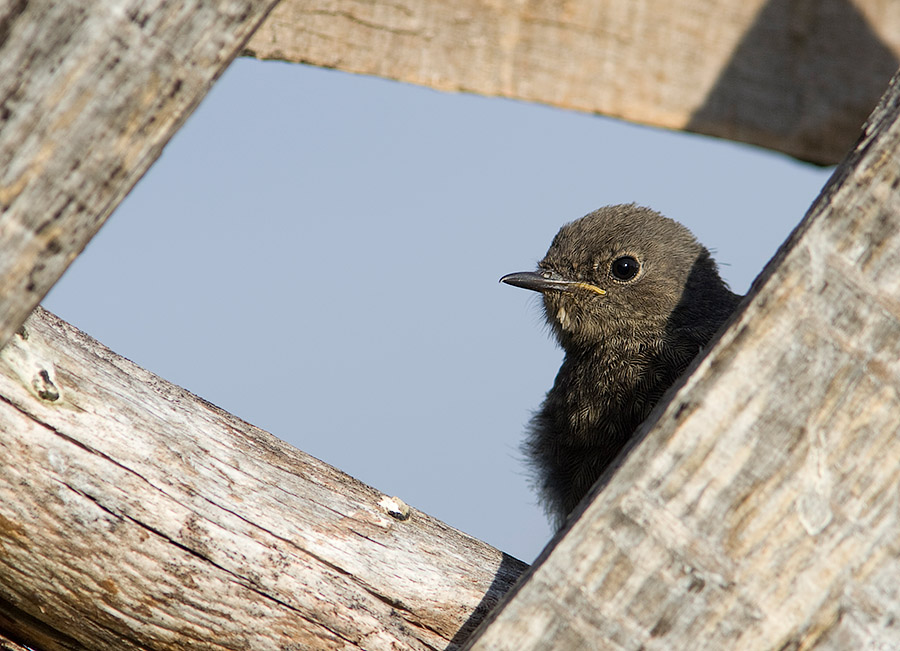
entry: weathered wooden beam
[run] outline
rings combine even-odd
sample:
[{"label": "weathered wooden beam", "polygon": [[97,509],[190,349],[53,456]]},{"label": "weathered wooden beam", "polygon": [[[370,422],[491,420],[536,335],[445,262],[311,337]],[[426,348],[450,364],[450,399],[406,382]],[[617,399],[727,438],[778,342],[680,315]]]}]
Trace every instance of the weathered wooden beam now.
[{"label": "weathered wooden beam", "polygon": [[552,549],[545,552],[489,626],[478,631],[471,650],[532,649],[900,649],[900,369],[900,119],[900,88],[896,76],[851,156],[840,167],[806,217],[756,283],[742,311],[669,402],[658,409],[643,429],[649,433],[578,515]]},{"label": "weathered wooden beam", "polygon": [[145,650],[150,649],[452,649],[462,642],[524,569],[526,565],[355,480],[125,360],[39,307],[0,355],[0,632],[37,649]]},{"label": "weathered wooden beam", "polygon": [[276,0],[226,0],[216,3],[121,0],[87,3],[77,0],[13,0],[0,5],[0,251],[0,347],[9,338],[159,154],[162,149],[266,15]]},{"label": "weathered wooden beam", "polygon": [[497,2],[493,0],[359,2],[355,0],[283,0],[252,38],[245,53],[263,59],[282,59],[386,77],[442,89],[510,97],[603,114],[670,129],[681,129],[748,142],[822,164],[832,164],[844,156],[900,61],[900,13],[894,0],[815,0],[666,0]]}]

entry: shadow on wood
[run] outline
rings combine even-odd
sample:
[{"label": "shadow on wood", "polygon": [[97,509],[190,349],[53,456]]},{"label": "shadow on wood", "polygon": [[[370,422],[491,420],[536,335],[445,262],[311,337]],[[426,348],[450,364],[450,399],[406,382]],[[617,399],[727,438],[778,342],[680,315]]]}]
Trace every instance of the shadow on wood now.
[{"label": "shadow on wood", "polygon": [[812,2],[799,2],[795,0],[769,0],[743,38],[700,109],[695,112],[686,126],[686,130],[752,143],[787,153],[803,160],[819,164],[830,164],[844,156],[853,144],[861,127],[900,63],[900,59],[880,38],[857,7],[848,0],[819,0]]},{"label": "shadow on wood", "polygon": [[891,0],[645,0],[639,3],[572,0],[565,2],[496,3],[485,0],[465,0],[449,4],[435,0],[359,3],[352,0],[283,0],[251,39],[243,53],[265,59],[281,59],[396,79],[442,89],[503,96],[616,117],[635,122],[741,140],[821,164],[835,164],[847,151],[894,70],[900,53],[900,16]]}]

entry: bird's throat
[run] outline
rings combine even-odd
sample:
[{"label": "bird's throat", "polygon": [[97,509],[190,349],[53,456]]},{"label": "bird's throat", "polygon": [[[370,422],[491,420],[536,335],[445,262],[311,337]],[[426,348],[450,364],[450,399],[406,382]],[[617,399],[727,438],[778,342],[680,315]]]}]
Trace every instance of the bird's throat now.
[{"label": "bird's throat", "polygon": [[571,331],[573,323],[569,315],[564,306],[561,305],[557,311],[556,315],[556,319],[562,329],[567,331]]}]

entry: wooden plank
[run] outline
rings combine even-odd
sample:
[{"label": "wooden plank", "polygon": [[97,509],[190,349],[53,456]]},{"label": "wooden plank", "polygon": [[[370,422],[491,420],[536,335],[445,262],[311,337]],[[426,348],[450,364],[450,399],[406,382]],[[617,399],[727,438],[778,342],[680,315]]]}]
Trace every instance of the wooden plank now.
[{"label": "wooden plank", "polygon": [[16,623],[13,637],[41,649],[125,650],[130,649],[456,649],[525,568],[524,564],[340,472],[141,369],[39,308],[0,354],[0,600],[0,634]]},{"label": "wooden plank", "polygon": [[896,77],[852,155],[844,162],[803,221],[757,282],[744,308],[668,404],[662,405],[643,427],[650,432],[587,507],[552,550],[547,550],[489,626],[479,631],[472,650],[592,648],[615,649],[900,649],[900,553],[900,192],[900,90]]},{"label": "wooden plank", "polygon": [[613,116],[640,123],[731,138],[781,151],[802,159],[828,165],[839,161],[857,138],[860,127],[900,63],[900,7],[892,0],[823,0],[799,2],[784,0],[668,0],[499,2],[495,0],[360,2],[356,0],[284,0],[251,39],[244,53],[261,58],[294,61],[391,78],[441,89],[509,97]]},{"label": "wooden plank", "polygon": [[75,0],[13,0],[0,6],[0,251],[0,346],[9,338],[146,170],[268,12],[276,0],[227,0],[215,3],[120,0],[86,3]]}]

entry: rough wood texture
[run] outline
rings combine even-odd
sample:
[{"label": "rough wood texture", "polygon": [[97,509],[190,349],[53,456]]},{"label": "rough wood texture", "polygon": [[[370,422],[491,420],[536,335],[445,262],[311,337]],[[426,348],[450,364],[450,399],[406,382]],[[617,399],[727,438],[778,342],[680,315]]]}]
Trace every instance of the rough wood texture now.
[{"label": "rough wood texture", "polygon": [[893,0],[625,0],[602,2],[587,0],[515,2],[489,0],[361,2],[357,0],[284,0],[255,34],[245,52],[254,56],[310,63],[446,89],[510,97],[623,118],[635,122],[741,140],[822,164],[836,163],[846,153],[900,61],[900,5]]},{"label": "rough wood texture", "polygon": [[370,488],[128,362],[39,308],[0,355],[0,633],[41,650],[198,649],[202,650],[455,649],[524,569],[524,564]]},{"label": "rough wood texture", "polygon": [[0,251],[0,346],[5,342],[36,305],[148,167],[265,16],[276,0],[228,0],[213,3],[118,0],[90,3],[73,0],[14,0],[0,4]]},{"label": "rough wood texture", "polygon": [[526,649],[900,649],[900,265],[900,90],[895,80],[850,158],[843,164],[804,220],[764,273],[744,309],[672,399],[651,418],[649,433],[573,524],[563,538],[539,562],[470,648],[479,650]]},{"label": "rough wood texture", "polygon": [[27,647],[20,645],[6,637],[0,634],[0,651],[30,651]]}]

